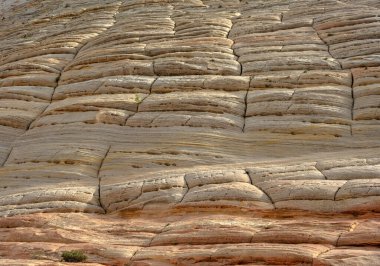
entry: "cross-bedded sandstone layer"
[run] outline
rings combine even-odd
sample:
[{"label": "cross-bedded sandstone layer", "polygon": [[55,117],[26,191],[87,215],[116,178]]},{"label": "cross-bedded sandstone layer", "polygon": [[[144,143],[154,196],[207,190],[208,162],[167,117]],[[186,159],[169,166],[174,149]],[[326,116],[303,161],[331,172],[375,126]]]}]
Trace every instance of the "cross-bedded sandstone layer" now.
[{"label": "cross-bedded sandstone layer", "polygon": [[0,214],[0,265],[66,265],[59,256],[63,250],[85,250],[89,265],[190,265],[377,265],[380,260],[379,237],[380,184],[380,4],[373,0],[284,0],[263,1],[213,0],[90,0],[76,1],[33,0],[11,7],[2,7],[0,17]]},{"label": "cross-bedded sandstone layer", "polygon": [[80,214],[76,213],[64,214],[37,214],[0,218],[1,243],[0,248],[0,264],[5,265],[72,265],[59,262],[61,251],[80,249],[85,250],[89,265],[188,265],[194,264],[205,265],[377,265],[380,254],[378,247],[380,237],[379,230],[379,214],[367,214],[361,215],[341,214],[329,215],[320,213],[289,211],[267,211],[245,210],[234,208],[215,208],[209,207],[204,209],[192,208],[179,208],[169,211],[127,212],[117,215]]}]

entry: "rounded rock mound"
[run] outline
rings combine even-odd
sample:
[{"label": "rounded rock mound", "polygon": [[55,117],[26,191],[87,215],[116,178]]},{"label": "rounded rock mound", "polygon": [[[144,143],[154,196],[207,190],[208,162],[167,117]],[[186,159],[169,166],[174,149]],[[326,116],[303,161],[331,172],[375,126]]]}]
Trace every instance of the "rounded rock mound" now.
[{"label": "rounded rock mound", "polygon": [[5,1],[0,6],[0,265],[67,265],[62,254],[81,254],[85,265],[377,265],[380,260],[380,91],[380,4],[374,0],[293,0],[249,1],[227,0],[66,0],[58,2],[53,0]]}]

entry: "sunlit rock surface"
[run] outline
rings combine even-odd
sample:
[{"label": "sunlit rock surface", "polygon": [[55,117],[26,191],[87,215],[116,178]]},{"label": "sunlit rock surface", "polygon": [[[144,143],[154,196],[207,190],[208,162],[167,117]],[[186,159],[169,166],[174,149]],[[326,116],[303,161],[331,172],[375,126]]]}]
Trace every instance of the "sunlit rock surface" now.
[{"label": "sunlit rock surface", "polygon": [[380,3],[375,0],[287,0],[253,1],[223,0],[105,0],[62,1],[48,0],[13,1],[6,0],[0,3],[0,265],[70,265],[61,259],[62,251],[81,250],[89,257],[82,265],[377,265],[380,259]]}]

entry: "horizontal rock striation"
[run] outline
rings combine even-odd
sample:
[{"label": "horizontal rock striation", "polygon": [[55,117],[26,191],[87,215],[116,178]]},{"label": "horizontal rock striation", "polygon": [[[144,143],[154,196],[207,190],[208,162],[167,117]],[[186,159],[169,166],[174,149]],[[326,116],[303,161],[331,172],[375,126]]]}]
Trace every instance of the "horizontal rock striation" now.
[{"label": "horizontal rock striation", "polygon": [[0,265],[69,265],[60,258],[64,250],[83,250],[88,257],[85,265],[377,265],[380,258],[379,244],[380,180],[380,20],[380,4],[374,0],[277,0],[265,1],[209,0],[96,0],[74,1],[34,0],[8,2],[0,3]]},{"label": "horizontal rock striation", "polygon": [[[376,264],[380,255],[377,246],[380,240],[378,230],[373,229],[379,227],[379,216],[323,215],[314,216],[307,213],[290,211],[273,215],[273,213],[249,213],[235,209],[212,209],[202,212],[191,209],[184,209],[173,212],[164,212],[126,213],[121,216],[106,216],[91,214],[43,214],[25,215],[0,219],[1,243],[0,247],[1,263],[11,265],[67,265],[60,262],[60,252],[67,250],[86,250],[88,265],[144,265],[201,264],[214,265],[259,263],[263,265],[295,265],[299,264],[314,265],[355,265]],[[16,255],[19,259],[15,260]]]}]

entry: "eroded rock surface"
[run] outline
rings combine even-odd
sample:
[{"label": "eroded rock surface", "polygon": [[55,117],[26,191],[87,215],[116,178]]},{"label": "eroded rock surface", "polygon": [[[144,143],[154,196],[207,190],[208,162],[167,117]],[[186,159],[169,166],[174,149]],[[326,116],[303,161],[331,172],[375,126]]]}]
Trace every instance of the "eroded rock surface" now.
[{"label": "eroded rock surface", "polygon": [[82,250],[89,257],[84,265],[376,265],[380,262],[380,138],[380,4],[373,0],[285,0],[257,1],[220,0],[86,0],[82,1],[22,0],[13,2],[4,0],[0,7],[0,265],[69,265],[60,259],[64,250]]}]

